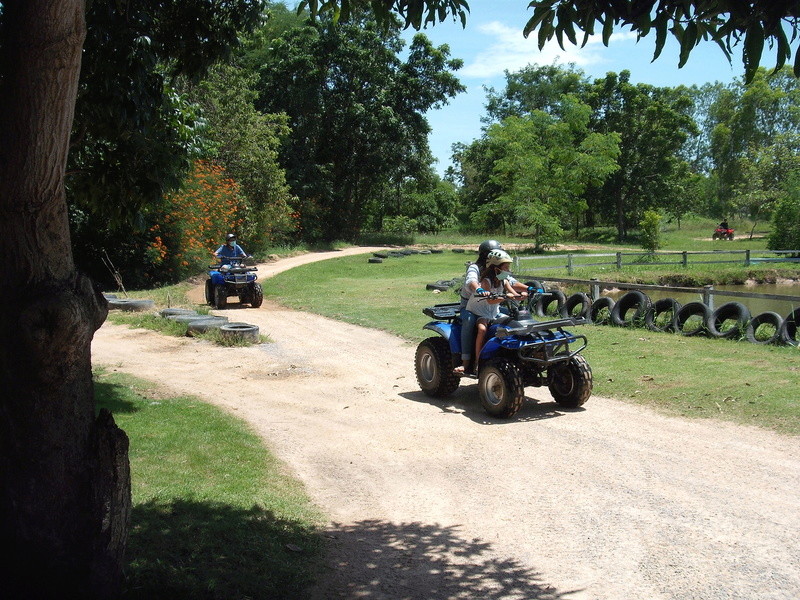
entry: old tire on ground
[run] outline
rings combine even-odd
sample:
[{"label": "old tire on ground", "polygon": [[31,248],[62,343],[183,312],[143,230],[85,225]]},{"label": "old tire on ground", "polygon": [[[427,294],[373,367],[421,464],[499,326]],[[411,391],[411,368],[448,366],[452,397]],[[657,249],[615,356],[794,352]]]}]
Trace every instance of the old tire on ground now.
[{"label": "old tire on ground", "polygon": [[800,345],[800,341],[798,338],[798,325],[800,322],[800,307],[791,312],[784,320],[781,327],[780,334],[781,341],[786,344],[794,346]]},{"label": "old tire on ground", "polygon": [[198,314],[196,310],[184,308],[179,308],[166,308],[159,311],[159,316],[166,318],[182,315],[196,315]]},{"label": "old tire on ground", "polygon": [[662,298],[653,303],[645,316],[645,327],[651,331],[664,332],[676,331],[676,325],[677,313],[682,305],[676,300],[672,298]]},{"label": "old tire on ground", "polygon": [[205,333],[213,329],[218,329],[230,321],[227,317],[208,315],[200,319],[197,319],[187,323],[187,335],[191,336],[200,333]]},{"label": "old tire on ground", "polygon": [[386,252],[374,252],[373,255],[374,257],[383,259],[388,258],[388,253]]},{"label": "old tire on ground", "polygon": [[145,299],[113,299],[108,300],[109,308],[114,309],[131,312],[142,312],[154,308],[154,301]]},{"label": "old tire on ground", "polygon": [[574,293],[565,301],[565,312],[567,317],[582,319],[587,319],[590,313],[592,301],[588,295],[584,293]]},{"label": "old tire on ground", "polygon": [[191,322],[207,318],[209,315],[203,315],[195,313],[195,314],[172,315],[166,318],[170,320],[175,322],[187,324]]},{"label": "old tire on ground", "polygon": [[457,283],[453,280],[437,280],[435,283],[426,284],[426,289],[431,290],[446,291],[450,289]]},{"label": "old tire on ground", "polygon": [[691,336],[703,334],[707,333],[707,324],[712,312],[710,308],[702,302],[696,301],[687,303],[680,308],[676,317],[676,331],[682,335],[687,336]]},{"label": "old tire on ground", "polygon": [[452,356],[448,342],[442,337],[432,337],[424,340],[418,345],[415,356],[415,372],[418,383],[422,391],[427,395],[433,397],[444,397],[453,393],[459,387],[460,379],[453,372]]},{"label": "old tire on ground", "polygon": [[548,387],[555,401],[561,406],[568,408],[576,408],[583,405],[587,401],[591,394],[593,386],[593,379],[592,372],[587,360],[582,355],[575,355],[568,360],[557,364],[548,369]]},{"label": "old tire on ground", "polygon": [[225,323],[219,328],[221,337],[224,339],[257,343],[259,342],[259,326],[241,322]]},{"label": "old tire on ground", "polygon": [[652,305],[650,298],[643,292],[639,290],[631,290],[626,293],[616,302],[611,314],[611,321],[613,325],[621,327],[634,326],[642,324],[648,311]]},{"label": "old tire on ground", "polygon": [[263,301],[263,289],[260,283],[254,282],[251,287],[249,298],[249,302],[252,308],[258,308],[262,305]]},{"label": "old tire on ground", "polygon": [[777,313],[771,311],[767,311],[753,317],[748,324],[745,331],[745,337],[749,342],[757,344],[771,344],[779,342],[781,338],[781,329],[783,322],[783,318]]},{"label": "old tire on ground", "polygon": [[610,324],[611,320],[611,313],[615,305],[614,299],[608,296],[603,296],[594,300],[590,309],[589,317],[591,322],[597,324]]},{"label": "old tire on ground", "polygon": [[225,284],[218,284],[213,286],[213,306],[217,309],[224,309],[227,304],[227,290]]},{"label": "old tire on ground", "polygon": [[383,259],[378,257],[371,257],[368,259],[368,263],[373,264],[379,264],[383,262]]},{"label": "old tire on ground", "polygon": [[[535,307],[535,314],[540,317],[553,316],[564,318],[566,317],[566,297],[564,293],[559,290],[550,290],[541,296],[537,301]],[[553,303],[556,303],[555,310],[552,309]]]},{"label": "old tire on ground", "polygon": [[710,335],[716,338],[735,338],[740,337],[744,333],[751,318],[750,310],[744,305],[734,301],[723,304],[713,311],[707,323],[707,327]]},{"label": "old tire on ground", "polygon": [[479,397],[484,410],[491,416],[502,418],[508,418],[516,414],[523,405],[524,397],[524,388],[520,371],[515,364],[504,358],[498,357],[489,360],[487,364],[480,368],[478,386]]}]

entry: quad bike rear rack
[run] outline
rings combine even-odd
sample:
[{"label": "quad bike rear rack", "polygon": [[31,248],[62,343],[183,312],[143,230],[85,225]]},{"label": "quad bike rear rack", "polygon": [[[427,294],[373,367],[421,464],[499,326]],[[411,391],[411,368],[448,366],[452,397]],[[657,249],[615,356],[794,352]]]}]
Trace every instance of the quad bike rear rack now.
[{"label": "quad bike rear rack", "polygon": [[[565,332],[563,328],[587,323],[586,319],[566,318],[552,321],[526,323],[511,327],[501,326],[497,328],[495,334],[498,339],[505,339],[511,336],[534,338],[530,340],[521,339],[517,352],[521,360],[543,366],[547,366],[566,361],[581,352],[587,346],[588,341],[585,335]],[[580,344],[576,347],[569,347],[576,342]]]}]

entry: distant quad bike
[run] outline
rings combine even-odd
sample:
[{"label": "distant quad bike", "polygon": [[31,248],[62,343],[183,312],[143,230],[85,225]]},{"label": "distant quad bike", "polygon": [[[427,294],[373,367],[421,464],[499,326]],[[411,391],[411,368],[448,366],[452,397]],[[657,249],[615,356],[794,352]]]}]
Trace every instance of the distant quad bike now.
[{"label": "distant quad bike", "polygon": [[423,327],[438,334],[421,342],[416,350],[415,363],[416,377],[423,392],[432,397],[446,397],[458,388],[462,377],[477,378],[479,396],[484,410],[491,416],[505,418],[514,416],[523,405],[525,386],[547,386],[558,404],[567,408],[576,408],[584,404],[591,395],[593,382],[591,369],[585,358],[579,354],[587,345],[587,337],[568,332],[562,328],[587,323],[585,319],[570,318],[543,322],[538,322],[531,317],[531,309],[543,294],[531,294],[524,306],[509,297],[504,300],[509,314],[503,314],[490,325],[479,359],[477,374],[460,375],[453,372],[454,366],[461,364],[461,323],[458,304],[441,304],[423,309],[423,313],[434,319]]},{"label": "distant quad bike", "polygon": [[712,240],[734,240],[734,229],[720,226],[718,226],[712,235]]},{"label": "distant quad bike", "polygon": [[210,265],[209,277],[206,281],[205,288],[205,298],[207,303],[217,309],[223,309],[227,304],[228,297],[237,295],[241,304],[249,304],[254,308],[260,307],[263,301],[263,291],[254,272],[258,269],[252,265],[252,257],[243,257],[241,258],[228,258],[226,264]]}]

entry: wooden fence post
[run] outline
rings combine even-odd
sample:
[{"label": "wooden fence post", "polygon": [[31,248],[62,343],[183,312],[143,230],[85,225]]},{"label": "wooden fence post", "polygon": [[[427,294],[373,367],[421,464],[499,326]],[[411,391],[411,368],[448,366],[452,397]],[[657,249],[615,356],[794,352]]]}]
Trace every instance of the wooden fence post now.
[{"label": "wooden fence post", "polygon": [[573,273],[573,255],[568,253],[567,258],[568,262],[567,263],[567,267],[568,275],[572,275]]},{"label": "wooden fence post", "polygon": [[714,308],[713,290],[714,286],[712,285],[706,285],[703,289],[703,301],[713,312]]},{"label": "wooden fence post", "polygon": [[590,285],[590,296],[592,301],[593,301],[600,297],[600,288],[599,283],[593,283],[599,281],[597,278],[591,278],[592,283]]},{"label": "wooden fence post", "polygon": [[616,256],[616,266],[617,270],[621,270],[622,268],[622,253],[617,251]]},{"label": "wooden fence post", "polygon": [[682,265],[685,269],[688,265],[688,252],[684,250],[682,253]]},{"label": "wooden fence post", "polygon": [[749,267],[750,265],[751,253],[750,249],[746,249],[745,252],[745,265],[743,266]]}]

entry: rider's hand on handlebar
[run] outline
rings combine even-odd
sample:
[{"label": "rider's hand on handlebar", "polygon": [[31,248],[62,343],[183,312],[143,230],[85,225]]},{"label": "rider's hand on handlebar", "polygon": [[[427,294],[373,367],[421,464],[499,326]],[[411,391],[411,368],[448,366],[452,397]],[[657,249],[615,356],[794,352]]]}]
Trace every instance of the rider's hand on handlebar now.
[{"label": "rider's hand on handlebar", "polygon": [[493,295],[491,293],[491,292],[485,290],[481,287],[478,287],[475,292],[477,295],[485,297]]}]

